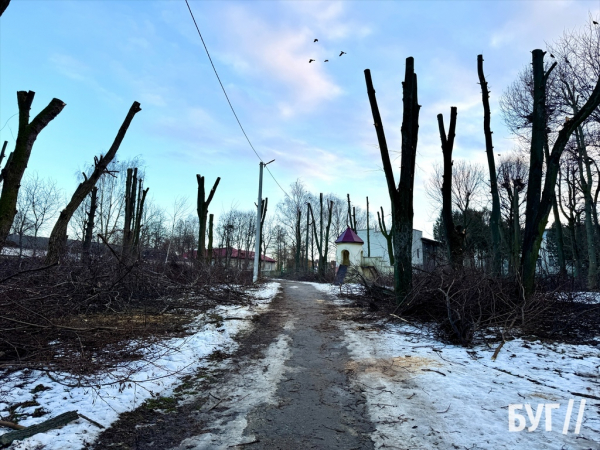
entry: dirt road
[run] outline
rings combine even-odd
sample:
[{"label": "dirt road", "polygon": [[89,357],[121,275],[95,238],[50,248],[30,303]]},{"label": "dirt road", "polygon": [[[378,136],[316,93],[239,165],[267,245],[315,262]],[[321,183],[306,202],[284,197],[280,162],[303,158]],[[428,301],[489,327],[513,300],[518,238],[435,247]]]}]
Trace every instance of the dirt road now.
[{"label": "dirt road", "polygon": [[340,331],[333,322],[339,318],[339,311],[320,291],[305,283],[282,282],[282,290],[265,313],[258,317],[252,330],[239,338],[239,347],[230,355],[219,354],[214,356],[212,366],[185,380],[172,399],[159,399],[122,416],[119,421],[99,437],[94,448],[151,449],[223,449],[227,448],[264,449],[373,449],[370,434],[373,430],[365,406],[366,400],[360,391],[353,389],[346,370],[348,355]]}]

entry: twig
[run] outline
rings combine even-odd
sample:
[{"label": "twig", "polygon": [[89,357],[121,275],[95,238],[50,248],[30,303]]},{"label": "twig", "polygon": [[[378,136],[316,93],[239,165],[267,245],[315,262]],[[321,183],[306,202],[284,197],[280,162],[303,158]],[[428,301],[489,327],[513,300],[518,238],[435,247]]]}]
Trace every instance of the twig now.
[{"label": "twig", "polygon": [[247,442],[233,445],[231,445],[227,448],[232,448],[240,446],[250,445],[253,444],[258,443],[261,441],[257,438],[253,438],[255,439],[252,441]]},{"label": "twig", "polygon": [[6,421],[0,420],[0,426],[6,427],[9,428],[16,430],[21,430],[25,428],[24,426],[17,424],[13,422]]},{"label": "twig", "polygon": [[47,269],[52,267],[58,265],[58,261],[49,265],[38,268],[21,271],[16,273],[1,280],[0,279],[0,284],[14,277],[27,273],[39,271]]},{"label": "twig", "polygon": [[423,371],[434,372],[444,376],[445,376],[447,375],[439,371],[432,369],[422,368],[421,370]]},{"label": "twig", "polygon": [[95,421],[80,413],[78,413],[79,417],[84,419],[88,421],[94,425],[102,429],[106,428],[105,427],[99,423]]},{"label": "twig", "polygon": [[449,405],[447,409],[444,411],[440,411],[436,413],[440,414],[445,413],[449,411],[451,405]]},{"label": "twig", "polygon": [[496,349],[492,357],[491,358],[492,361],[495,361],[501,349],[505,343],[504,339]]}]

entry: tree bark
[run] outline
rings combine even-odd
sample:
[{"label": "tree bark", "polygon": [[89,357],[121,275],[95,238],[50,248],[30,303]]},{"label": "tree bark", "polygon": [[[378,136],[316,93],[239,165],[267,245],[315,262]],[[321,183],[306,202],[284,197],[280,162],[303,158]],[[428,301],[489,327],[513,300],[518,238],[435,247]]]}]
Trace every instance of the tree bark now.
[{"label": "tree bark", "polygon": [[414,59],[410,57],[406,59],[405,78],[403,84],[403,117],[401,129],[402,139],[401,171],[399,185],[396,187],[383,126],[377,103],[369,69],[365,69],[365,75],[367,90],[371,108],[392,207],[392,225],[394,256],[394,288],[396,301],[399,305],[405,300],[412,286],[412,258],[413,208],[414,170],[418,136],[418,125],[419,109],[417,93],[417,78],[414,72]]},{"label": "tree bark", "polygon": [[9,156],[6,164],[2,171],[3,182],[0,197],[0,251],[4,246],[17,211],[16,206],[20,185],[30,157],[33,145],[39,134],[48,124],[52,120],[61,112],[66,104],[60,100],[55,98],[30,122],[30,110],[35,95],[34,91],[18,91],[17,95],[19,114],[19,127],[14,151]]},{"label": "tree bark", "polygon": [[95,158],[95,166],[92,174],[81,183],[77,187],[65,209],[61,212],[49,238],[48,251],[46,258],[46,264],[50,264],[58,262],[63,256],[66,250],[67,234],[67,230],[68,224],[72,216],[81,203],[91,191],[100,177],[105,173],[108,165],[114,158],[122,142],[134,116],[137,112],[141,111],[140,105],[136,100],[132,105],[111,146],[106,155]]},{"label": "tree bark", "polygon": [[[600,104],[600,77],[593,91],[587,101],[579,111],[571,120],[567,121],[559,132],[555,141],[546,166],[546,174],[541,199],[535,197],[536,191],[538,194],[541,184],[541,177],[536,177],[533,187],[530,174],[527,197],[529,221],[526,213],[526,224],[523,242],[523,247],[521,263],[524,288],[526,296],[530,296],[534,291],[535,283],[535,269],[544,230],[547,224],[555,188],[560,159],[565,147],[574,131]],[[543,52],[539,50],[534,50],[534,74],[541,69],[536,68],[536,64],[543,68]],[[544,116],[537,117],[534,109],[534,132],[538,128],[537,123]],[[530,190],[533,204],[529,204]],[[541,52],[541,56],[535,56],[535,52]],[[538,149],[534,147],[532,140],[532,152]]]},{"label": "tree bark", "polygon": [[483,70],[483,56],[478,54],[477,61],[477,65],[478,75],[482,91],[482,100],[484,111],[484,124],[483,122],[488,167],[490,178],[490,187],[492,198],[492,209],[490,219],[490,228],[492,239],[492,263],[493,273],[499,275],[502,270],[501,244],[500,223],[500,204],[497,180],[497,173],[495,165],[491,126],[490,128],[491,117],[489,101],[489,94],[488,85]]}]

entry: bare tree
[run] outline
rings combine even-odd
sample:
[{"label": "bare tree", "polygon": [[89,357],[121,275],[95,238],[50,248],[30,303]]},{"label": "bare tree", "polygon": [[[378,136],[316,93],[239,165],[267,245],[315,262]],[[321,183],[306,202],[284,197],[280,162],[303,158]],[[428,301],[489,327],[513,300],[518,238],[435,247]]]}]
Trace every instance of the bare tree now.
[{"label": "bare tree", "polygon": [[37,238],[40,232],[48,222],[58,212],[61,199],[61,196],[55,181],[50,179],[46,180],[41,178],[35,172],[32,176],[27,177],[23,187],[26,205],[27,209],[26,213],[30,218],[34,239],[33,252],[33,256],[36,256],[37,244]]}]

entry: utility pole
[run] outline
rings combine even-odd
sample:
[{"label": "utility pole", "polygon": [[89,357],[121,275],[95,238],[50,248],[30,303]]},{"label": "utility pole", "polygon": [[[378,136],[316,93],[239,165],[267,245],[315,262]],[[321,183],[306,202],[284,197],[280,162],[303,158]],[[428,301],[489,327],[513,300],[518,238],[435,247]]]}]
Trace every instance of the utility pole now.
[{"label": "utility pole", "polygon": [[257,213],[255,244],[255,251],[253,273],[253,283],[256,283],[258,279],[258,272],[260,261],[260,237],[261,229],[260,225],[261,221],[262,203],[262,188],[263,172],[263,168],[276,160],[272,160],[267,163],[259,162],[259,188],[258,192]]}]

